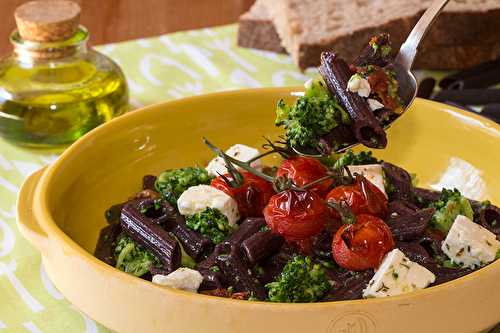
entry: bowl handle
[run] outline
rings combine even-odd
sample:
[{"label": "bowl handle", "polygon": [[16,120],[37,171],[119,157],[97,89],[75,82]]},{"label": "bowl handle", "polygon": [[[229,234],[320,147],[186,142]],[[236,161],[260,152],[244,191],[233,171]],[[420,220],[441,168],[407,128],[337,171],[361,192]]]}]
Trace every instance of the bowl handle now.
[{"label": "bowl handle", "polygon": [[18,227],[22,235],[37,249],[44,254],[47,254],[48,236],[42,229],[38,223],[33,213],[33,199],[35,190],[42,175],[45,170],[45,166],[32,174],[24,181],[19,193],[17,203],[17,221]]}]

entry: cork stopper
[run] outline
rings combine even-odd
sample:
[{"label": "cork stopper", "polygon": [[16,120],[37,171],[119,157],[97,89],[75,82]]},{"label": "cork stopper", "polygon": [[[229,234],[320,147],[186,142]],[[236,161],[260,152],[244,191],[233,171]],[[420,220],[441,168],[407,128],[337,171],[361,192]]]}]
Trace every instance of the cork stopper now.
[{"label": "cork stopper", "polygon": [[63,0],[38,0],[26,3],[18,7],[15,12],[15,17],[16,23],[19,33],[23,39],[38,42],[52,42],[61,41],[69,38],[75,34],[78,28],[81,9],[79,5],[71,1]]}]

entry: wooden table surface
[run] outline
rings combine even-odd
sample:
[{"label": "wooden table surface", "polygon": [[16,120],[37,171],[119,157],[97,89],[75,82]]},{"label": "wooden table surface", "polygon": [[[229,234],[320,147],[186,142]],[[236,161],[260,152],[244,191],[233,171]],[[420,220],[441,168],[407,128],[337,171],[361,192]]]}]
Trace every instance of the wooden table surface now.
[{"label": "wooden table surface", "polygon": [[[90,30],[92,44],[102,44],[157,35],[182,30],[226,24],[235,22],[239,16],[250,7],[255,0],[73,0],[81,5],[82,9],[81,23]],[[16,7],[28,0],[0,0],[0,8],[4,17],[3,22],[0,26],[0,55],[4,55],[12,50],[8,37],[15,27],[13,14]]]}]

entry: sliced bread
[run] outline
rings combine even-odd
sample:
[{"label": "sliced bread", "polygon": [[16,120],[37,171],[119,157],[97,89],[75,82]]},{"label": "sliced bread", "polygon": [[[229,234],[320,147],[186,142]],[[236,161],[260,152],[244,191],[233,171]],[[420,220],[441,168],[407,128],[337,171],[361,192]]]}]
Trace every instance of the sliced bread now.
[{"label": "sliced bread", "polygon": [[[353,59],[372,35],[384,31],[390,33],[395,48],[397,49],[428,5],[431,0],[411,0],[403,2],[394,0],[258,0],[255,6],[265,4],[265,9],[256,10],[247,25],[247,31],[255,31],[251,22],[256,22],[258,15],[260,24],[270,31],[269,14],[283,45],[301,69],[318,65],[321,52],[333,48],[346,59]],[[453,0],[437,20],[423,44],[416,64],[417,68],[440,69],[459,69],[469,67],[485,61],[494,59],[500,56],[500,0]],[[241,36],[240,45],[260,48],[260,41],[256,38],[251,45],[243,41],[247,37]],[[277,43],[275,39],[267,38],[266,44]]]},{"label": "sliced bread", "polygon": [[259,49],[282,53],[286,52],[276,31],[275,28],[265,4],[262,0],[257,0],[247,13],[242,15],[239,20],[238,33],[238,38],[237,42],[239,46]]}]

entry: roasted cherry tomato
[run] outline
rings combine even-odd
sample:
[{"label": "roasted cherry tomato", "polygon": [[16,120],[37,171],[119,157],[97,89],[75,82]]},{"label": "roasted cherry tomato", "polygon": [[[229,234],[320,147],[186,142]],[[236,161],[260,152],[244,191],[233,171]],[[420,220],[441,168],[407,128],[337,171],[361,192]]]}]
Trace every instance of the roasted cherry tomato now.
[{"label": "roasted cherry tomato", "polygon": [[272,231],[281,235],[289,241],[302,241],[320,232],[324,226],[330,214],[329,209],[323,199],[318,196],[315,192],[309,191],[302,191],[286,190],[273,196],[264,210],[264,215],[267,225]]},{"label": "roasted cherry tomato", "polygon": [[389,88],[392,84],[392,90],[394,90],[394,84],[397,84],[393,78],[389,77],[384,69],[379,67],[374,67],[377,69],[369,75],[367,79],[370,85],[372,92],[378,95],[385,107],[393,111],[400,107],[400,104],[396,96],[390,92],[391,89]]},{"label": "roasted cherry tomato", "polygon": [[[271,183],[246,171],[241,171],[240,173],[243,177],[243,182],[240,186],[233,187],[229,184],[220,176],[212,180],[211,186],[221,190],[236,200],[238,204],[239,213],[242,218],[249,217],[259,217],[263,215],[263,210],[275,192]],[[233,181],[233,177],[229,174],[224,175],[229,181]]]},{"label": "roasted cherry tomato", "polygon": [[[281,177],[286,177],[292,180],[294,184],[300,187],[327,175],[327,168],[320,162],[314,158],[302,157],[297,157],[285,160],[284,160],[278,169],[276,176]],[[316,193],[323,198],[327,193],[333,182],[330,178],[311,187],[310,190]]]},{"label": "roasted cherry tomato", "polygon": [[370,215],[362,214],[357,216],[357,221],[353,224],[347,224],[341,227],[336,233],[333,239],[332,246],[332,253],[335,260],[340,266],[350,270],[359,271],[378,267],[386,254],[393,249],[395,244],[389,227],[380,218]]},{"label": "roasted cherry tomato", "polygon": [[[355,215],[362,214],[368,214],[380,217],[381,218],[385,218],[387,214],[387,209],[388,201],[385,195],[373,184],[364,177],[359,175],[358,174],[354,184],[339,186],[331,190],[325,200],[340,203],[346,203]],[[335,217],[339,217],[338,213],[334,210],[333,215]]]}]

